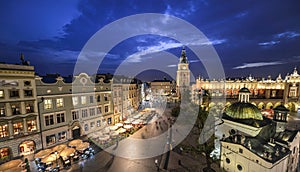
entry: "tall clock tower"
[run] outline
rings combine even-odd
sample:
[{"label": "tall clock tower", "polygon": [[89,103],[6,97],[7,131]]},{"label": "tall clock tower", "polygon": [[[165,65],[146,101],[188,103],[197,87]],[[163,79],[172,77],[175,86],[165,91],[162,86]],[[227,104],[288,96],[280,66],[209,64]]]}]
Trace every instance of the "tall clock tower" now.
[{"label": "tall clock tower", "polygon": [[178,65],[177,76],[176,75],[177,92],[180,96],[180,92],[182,92],[184,90],[188,90],[190,86],[190,75],[189,64],[188,60],[186,56],[186,51],[184,46],[182,49],[182,50],[180,58]]}]

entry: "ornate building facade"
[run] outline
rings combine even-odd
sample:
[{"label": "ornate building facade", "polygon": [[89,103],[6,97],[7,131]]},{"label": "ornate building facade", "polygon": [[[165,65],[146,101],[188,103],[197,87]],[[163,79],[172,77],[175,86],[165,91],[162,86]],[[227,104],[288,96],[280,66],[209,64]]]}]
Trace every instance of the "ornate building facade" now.
[{"label": "ornate building facade", "polygon": [[[280,73],[276,79],[271,79],[271,75],[266,79],[257,79],[250,76],[246,78],[242,79],[212,80],[206,80],[202,78],[198,78],[195,84],[192,85],[192,98],[196,101],[198,97],[202,95],[202,90],[207,90],[212,97],[219,98],[226,98],[227,103],[226,105],[220,104],[220,106],[228,106],[237,99],[239,90],[244,87],[248,88],[250,92],[251,103],[255,105],[260,109],[271,109],[283,103],[289,110],[294,111],[298,111],[300,92],[300,76],[296,68],[295,68],[292,74],[288,74],[285,78],[282,78]],[[206,106],[212,107],[218,105],[218,102],[211,102]]]},{"label": "ornate building facade", "polygon": [[42,148],[40,133],[37,99],[36,100],[37,92],[36,94],[35,74],[34,67],[26,64],[24,65],[0,64],[0,163],[14,157],[30,154],[34,153],[35,150]]}]

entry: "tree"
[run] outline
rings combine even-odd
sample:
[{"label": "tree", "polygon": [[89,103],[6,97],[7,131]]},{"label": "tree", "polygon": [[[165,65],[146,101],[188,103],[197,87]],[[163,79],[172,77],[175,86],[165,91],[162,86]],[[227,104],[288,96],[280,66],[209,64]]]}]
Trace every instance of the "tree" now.
[{"label": "tree", "polygon": [[181,107],[177,106],[173,108],[171,112],[171,115],[174,117],[178,117],[178,116],[180,112],[180,108]]}]

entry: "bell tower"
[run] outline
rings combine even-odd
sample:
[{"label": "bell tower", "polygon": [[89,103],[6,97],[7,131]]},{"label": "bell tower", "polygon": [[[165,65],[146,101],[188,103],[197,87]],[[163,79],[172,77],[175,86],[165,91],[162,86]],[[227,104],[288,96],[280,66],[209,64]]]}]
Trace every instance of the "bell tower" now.
[{"label": "bell tower", "polygon": [[182,92],[184,90],[188,90],[190,86],[190,76],[189,63],[186,55],[186,51],[184,46],[183,46],[181,54],[178,65],[176,80],[177,88],[177,92],[180,96],[180,92]]}]

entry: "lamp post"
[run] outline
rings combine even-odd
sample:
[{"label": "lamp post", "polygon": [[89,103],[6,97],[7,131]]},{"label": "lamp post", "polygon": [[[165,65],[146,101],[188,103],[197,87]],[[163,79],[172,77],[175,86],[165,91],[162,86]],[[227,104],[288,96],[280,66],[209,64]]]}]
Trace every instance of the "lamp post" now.
[{"label": "lamp post", "polygon": [[57,156],[58,152],[56,150],[55,152],[56,163],[56,167],[58,167],[58,163]]},{"label": "lamp post", "polygon": [[42,132],[42,127],[41,123],[42,125],[40,110],[40,104],[44,102],[44,97],[41,97],[41,101],[39,102],[38,103],[38,107],[37,105],[38,109],[38,113],[39,123],[40,132],[40,136],[42,147],[43,150],[44,148],[44,146]]},{"label": "lamp post", "polygon": [[157,171],[160,171],[158,163],[158,159],[155,159],[155,165],[157,169]]}]

